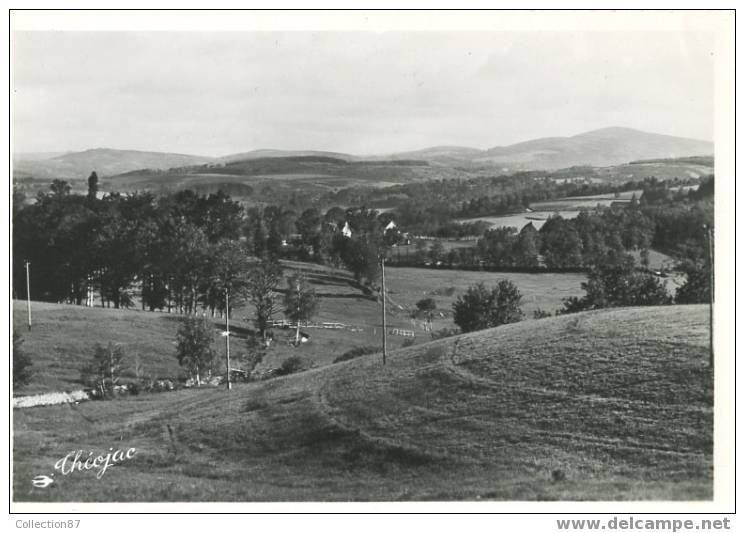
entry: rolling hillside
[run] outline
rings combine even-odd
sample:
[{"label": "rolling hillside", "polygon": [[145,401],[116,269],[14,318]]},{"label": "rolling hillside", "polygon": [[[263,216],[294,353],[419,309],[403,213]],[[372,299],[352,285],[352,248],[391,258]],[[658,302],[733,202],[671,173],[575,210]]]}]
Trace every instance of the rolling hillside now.
[{"label": "rolling hillside", "polygon": [[[13,325],[24,338],[24,349],[34,361],[34,376],[30,384],[18,393],[23,395],[81,389],[80,369],[92,355],[96,343],[114,342],[122,344],[128,361],[124,379],[134,378],[134,361],[138,359],[145,376],[176,378],[182,374],[174,355],[174,342],[180,316],[166,313],[79,306],[32,301],[33,331],[26,332],[26,302],[17,300],[13,304]],[[539,274],[442,271],[390,267],[388,271],[388,327],[415,330],[417,344],[430,338],[411,318],[416,302],[425,296],[434,298],[443,316],[436,315],[433,322],[434,330],[453,327],[450,306],[469,286],[479,282],[492,283],[498,278],[510,279],[519,286],[524,296],[523,309],[529,319],[535,309],[554,310],[561,307],[563,298],[581,295],[582,274]],[[334,330],[310,329],[311,342],[298,349],[288,346],[284,339],[295,332],[279,329],[275,330],[276,343],[258,370],[277,368],[288,357],[299,354],[308,368],[326,365],[350,349],[362,346],[379,345],[380,305],[373,297],[366,296],[353,282],[352,277],[345,271],[305,263],[285,262],[287,276],[293,270],[303,270],[320,298],[320,307],[315,322],[342,322],[355,328]],[[240,356],[246,352],[245,338],[252,326],[253,310],[249,305],[234,309],[231,321],[234,334],[231,350],[236,366]],[[393,335],[388,341],[392,349],[399,347],[405,338]],[[432,293],[433,288],[453,288],[450,296]],[[214,318],[215,334],[221,333],[224,323],[220,318]],[[222,355],[223,346],[220,338],[215,347]]]},{"label": "rolling hillside", "polygon": [[[519,323],[394,351],[384,368],[377,354],[283,378],[235,387],[233,391],[210,389],[146,395],[105,402],[14,410],[14,500],[19,501],[298,501],[321,500],[691,500],[712,498],[712,377],[707,365],[708,329],[705,305],[606,310]],[[105,472],[106,483],[95,483],[95,472],[80,472],[58,477],[49,488],[33,488],[31,477],[52,472],[52,465],[71,449],[103,450],[136,447],[135,458]]]},{"label": "rolling hillside", "polygon": [[646,132],[627,128],[609,127],[568,137],[550,137],[530,140],[506,146],[499,146],[483,150],[464,147],[436,147],[410,152],[399,153],[392,157],[421,159],[446,165],[496,166],[508,170],[552,170],[577,166],[587,166],[604,167],[624,164],[634,160],[671,158],[687,156],[713,155],[714,148],[711,142]]},{"label": "rolling hillside", "polygon": [[538,139],[503,147],[492,148],[477,156],[473,161],[481,163],[489,162],[493,164],[517,165],[527,169],[555,169],[583,165],[589,165],[602,167],[622,164],[633,160],[713,154],[714,148],[711,142],[651,133],[625,128],[612,127],[592,131],[569,137],[558,137]]},{"label": "rolling hillside", "polygon": [[52,179],[56,178],[72,180],[85,180],[93,170],[101,177],[105,177],[140,169],[164,170],[173,168],[203,164],[213,161],[213,158],[180,154],[97,148],[78,152],[68,153],[47,158],[17,156],[13,160],[14,175],[26,175],[41,179]]},{"label": "rolling hillside", "polygon": [[19,154],[14,157],[14,177],[22,178],[50,179],[55,178],[84,180],[93,169],[103,178],[140,171],[133,174],[140,180],[128,181],[117,178],[119,185],[160,186],[183,179],[185,175],[199,175],[206,182],[215,181],[215,175],[263,177],[304,176],[314,178],[330,178],[336,182],[385,182],[398,183],[421,179],[461,178],[467,176],[465,169],[487,168],[494,172],[557,169],[579,166],[607,167],[642,160],[711,155],[715,151],[711,142],[651,133],[625,128],[611,127],[567,137],[548,137],[485,150],[455,146],[441,146],[394,154],[361,156],[336,152],[264,149],[228,155],[217,158],[190,155],[100,148],[63,154]]}]

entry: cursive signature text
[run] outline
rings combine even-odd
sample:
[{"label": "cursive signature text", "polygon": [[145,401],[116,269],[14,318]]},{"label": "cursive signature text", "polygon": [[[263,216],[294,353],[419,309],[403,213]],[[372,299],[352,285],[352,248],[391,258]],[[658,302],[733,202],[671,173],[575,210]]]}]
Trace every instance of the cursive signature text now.
[{"label": "cursive signature text", "polygon": [[136,452],[136,448],[130,448],[125,451],[120,449],[109,448],[108,453],[95,455],[93,451],[86,452],[83,450],[73,450],[61,459],[56,462],[54,466],[55,470],[66,476],[76,471],[80,472],[93,470],[96,471],[96,478],[100,480],[108,468],[129,459],[133,458]]}]

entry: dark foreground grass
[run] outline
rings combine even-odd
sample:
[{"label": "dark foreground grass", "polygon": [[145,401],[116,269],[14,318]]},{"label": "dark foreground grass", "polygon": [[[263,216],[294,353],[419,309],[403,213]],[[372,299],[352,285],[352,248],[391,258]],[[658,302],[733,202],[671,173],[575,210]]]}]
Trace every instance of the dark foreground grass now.
[{"label": "dark foreground grass", "polygon": [[[14,500],[19,501],[303,501],[334,500],[695,500],[712,498],[712,377],[707,365],[706,308],[701,305],[594,312],[521,323],[392,352],[386,368],[375,355],[266,382],[239,386],[232,391],[209,389],[147,395],[120,400],[14,410]],[[31,486],[33,476],[54,473],[53,464],[72,450],[100,451],[136,447],[134,459],[109,469],[99,481],[91,471],[55,476],[55,482],[44,489]]]}]

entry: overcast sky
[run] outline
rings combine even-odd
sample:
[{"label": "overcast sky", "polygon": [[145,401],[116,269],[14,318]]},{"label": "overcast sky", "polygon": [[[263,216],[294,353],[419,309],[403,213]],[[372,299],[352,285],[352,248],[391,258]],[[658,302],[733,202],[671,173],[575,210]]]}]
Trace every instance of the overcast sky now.
[{"label": "overcast sky", "polygon": [[402,33],[324,32],[319,33],[25,32],[12,35],[13,135],[15,152],[62,151],[103,147],[174,152],[216,156],[262,148],[329,150],[362,154],[388,153],[439,145],[458,145],[486,148],[540,137],[572,135],[596,128],[619,126],[709,140],[713,139],[713,43],[711,35],[673,32],[552,33],[544,32],[455,33],[409,32]]}]

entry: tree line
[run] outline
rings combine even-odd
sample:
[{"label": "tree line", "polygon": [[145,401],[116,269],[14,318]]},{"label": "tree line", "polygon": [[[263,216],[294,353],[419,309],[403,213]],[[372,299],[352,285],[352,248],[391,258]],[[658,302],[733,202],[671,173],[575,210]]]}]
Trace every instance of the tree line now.
[{"label": "tree line", "polygon": [[276,286],[276,279],[282,272],[276,261],[283,256],[348,267],[358,282],[369,285],[376,280],[381,249],[390,217],[365,208],[343,209],[336,206],[322,213],[316,208],[308,208],[299,214],[282,206],[245,207],[220,190],[216,194],[200,195],[188,190],[156,196],[145,191],[128,194],[110,193],[98,199],[98,180],[94,172],[89,180],[88,194],[72,194],[68,183],[55,179],[48,192],[38,193],[35,203],[25,204],[18,198],[14,201],[13,224],[13,289],[15,297],[26,297],[25,262],[32,264],[31,293],[33,299],[82,305],[94,296],[103,306],[119,308],[137,305],[136,294],[142,309],[192,314],[201,309],[214,314],[224,311],[226,290],[236,305],[244,300],[259,301],[267,284]]}]

